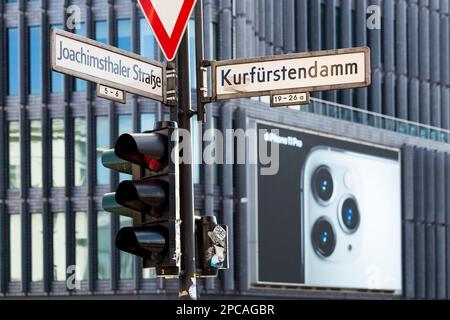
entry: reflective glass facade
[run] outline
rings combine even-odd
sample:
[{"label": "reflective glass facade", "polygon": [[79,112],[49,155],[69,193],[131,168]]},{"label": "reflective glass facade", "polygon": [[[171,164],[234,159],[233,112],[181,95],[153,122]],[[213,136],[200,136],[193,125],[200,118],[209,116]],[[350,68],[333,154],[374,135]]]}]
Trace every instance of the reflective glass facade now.
[{"label": "reflective glass facade", "polygon": [[29,60],[29,73],[30,77],[29,84],[29,94],[40,94],[42,81],[41,80],[42,73],[41,52],[41,26],[34,26],[29,28],[29,53],[30,51]]},{"label": "reflective glass facade", "polygon": [[8,95],[13,96],[18,95],[19,87],[19,63],[18,32],[18,27],[7,28],[8,49],[7,47],[8,53],[8,64],[7,68],[8,72]]},{"label": "reflective glass facade", "polygon": [[64,127],[64,119],[60,118],[53,118],[51,123],[52,149],[52,167],[51,165],[52,173],[52,187],[64,187],[65,183],[65,173],[66,155],[65,150]]}]

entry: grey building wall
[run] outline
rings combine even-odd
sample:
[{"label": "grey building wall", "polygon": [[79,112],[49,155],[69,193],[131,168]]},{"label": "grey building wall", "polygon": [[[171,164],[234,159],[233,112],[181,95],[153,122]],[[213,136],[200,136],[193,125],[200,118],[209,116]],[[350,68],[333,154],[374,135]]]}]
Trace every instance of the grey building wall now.
[{"label": "grey building wall", "polygon": [[[314,97],[435,127],[431,128],[400,124],[347,110],[340,112],[335,107],[313,104],[300,113],[289,110],[269,110],[268,105],[252,100],[242,100],[208,105],[208,120],[218,116],[220,128],[245,127],[245,116],[261,116],[262,108],[266,118],[278,122],[403,148],[403,173],[404,297],[443,298],[450,294],[449,234],[450,222],[450,171],[448,132],[437,129],[450,129],[450,63],[449,4],[448,0],[218,0],[204,0],[205,22],[205,48],[212,48],[211,39],[216,36],[218,59],[227,59],[368,45],[372,51],[372,87],[338,92],[314,93]],[[80,6],[88,38],[94,35],[94,21],[107,20],[110,44],[116,45],[116,18],[130,18],[132,23],[131,48],[137,52],[139,47],[138,20],[142,15],[135,0],[49,0],[33,1],[19,0],[14,3],[0,2],[0,39],[6,39],[6,28],[17,26],[19,34],[19,95],[14,97],[7,96],[7,41],[0,42],[0,180],[0,296],[45,295],[137,294],[176,297],[177,280],[142,280],[142,271],[136,258],[134,280],[119,280],[119,252],[113,249],[111,256],[112,273],[109,280],[97,280],[97,247],[96,212],[101,209],[101,196],[115,188],[119,178],[111,172],[109,186],[95,186],[95,116],[106,115],[111,129],[108,133],[111,143],[118,136],[117,117],[122,114],[131,114],[133,131],[140,131],[139,114],[146,112],[154,113],[158,121],[168,109],[158,103],[129,94],[124,106],[96,98],[91,83],[85,92],[72,92],[74,78],[64,76],[64,93],[50,94],[49,51],[49,24],[65,22],[65,9],[72,3]],[[335,294],[297,290],[290,291],[274,288],[252,288],[248,276],[247,238],[248,208],[245,202],[247,191],[245,166],[220,166],[220,184],[212,185],[212,167],[201,166],[201,183],[195,186],[195,207],[202,213],[217,213],[219,220],[230,225],[231,241],[231,269],[213,281],[201,284],[201,294],[222,295],[317,297],[357,297],[365,294]],[[51,216],[53,212],[66,212],[67,266],[75,263],[74,211],[87,211],[89,222],[89,275],[79,292],[68,292],[64,283],[54,282],[52,275],[52,239]],[[64,118],[66,147],[72,143],[74,129],[72,118],[85,115],[87,127],[87,184],[82,187],[73,187],[73,173],[74,155],[71,147],[66,149],[65,188],[51,188],[51,130],[50,120],[56,117]],[[28,95],[28,41],[27,28],[31,25],[41,25],[42,82],[40,96]],[[42,119],[43,186],[39,189],[29,188],[28,183],[30,173],[28,124],[30,119]],[[31,282],[30,212],[42,212],[44,220],[44,280],[38,283]],[[9,240],[8,215],[12,211],[22,215],[22,282],[9,283]],[[8,190],[8,133],[7,122],[19,119],[21,126],[21,189]],[[367,30],[367,7],[378,4],[382,19],[381,29]],[[110,245],[114,248],[114,237],[119,227],[118,217],[112,217]],[[211,22],[217,25],[217,34],[212,34]],[[155,49],[160,59],[161,53]]]}]

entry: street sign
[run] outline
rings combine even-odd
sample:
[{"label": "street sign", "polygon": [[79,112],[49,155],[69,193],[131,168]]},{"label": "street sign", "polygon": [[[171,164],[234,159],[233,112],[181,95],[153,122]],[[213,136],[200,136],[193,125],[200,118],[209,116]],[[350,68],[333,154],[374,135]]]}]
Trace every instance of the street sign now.
[{"label": "street sign", "polygon": [[176,53],[187,25],[189,18],[197,0],[138,0],[141,8],[150,25],[157,40],[167,60],[170,61],[174,59]]},{"label": "street sign", "polygon": [[61,30],[53,29],[51,35],[51,65],[53,70],[83,79],[108,86],[153,99],[164,102],[165,98],[165,68],[162,63],[144,58],[136,54],[132,53],[83,37]]},{"label": "street sign", "polygon": [[309,104],[310,102],[310,97],[309,93],[305,92],[301,92],[303,93],[298,93],[280,94],[271,96],[271,107],[278,107],[296,105],[305,104]]},{"label": "street sign", "polygon": [[369,86],[371,81],[370,58],[370,48],[365,47],[323,51],[289,54],[238,60],[216,61],[210,61],[213,82],[211,101],[229,99],[259,96],[267,96],[306,92],[321,91]]},{"label": "street sign", "polygon": [[125,104],[126,103],[126,99],[125,92],[122,90],[117,89],[106,86],[101,84],[97,84],[96,91],[97,96],[103,98]]}]

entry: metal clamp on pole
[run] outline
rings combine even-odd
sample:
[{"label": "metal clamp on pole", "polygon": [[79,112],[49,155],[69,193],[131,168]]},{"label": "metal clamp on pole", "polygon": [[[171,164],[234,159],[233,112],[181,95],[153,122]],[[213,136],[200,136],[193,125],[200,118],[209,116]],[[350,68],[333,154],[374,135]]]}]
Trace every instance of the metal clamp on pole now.
[{"label": "metal clamp on pole", "polygon": [[[201,89],[202,93],[201,97],[201,101],[203,104],[215,102],[214,95],[214,78],[213,69],[216,62],[215,60],[202,60],[200,64],[200,71],[202,76],[201,79]],[[208,78],[212,79],[211,80],[211,88],[209,85]],[[211,71],[210,75],[208,75],[208,70],[210,67]],[[210,91],[212,93],[209,95]]]},{"label": "metal clamp on pole", "polygon": [[200,71],[202,76],[201,79],[201,85],[200,89],[202,93],[201,98],[201,102],[207,104],[205,103],[210,103],[214,102],[214,100],[212,96],[208,94],[211,89],[209,88],[208,75],[208,68],[212,68],[212,63],[215,61],[206,60],[202,60],[200,64]]},{"label": "metal clamp on pole", "polygon": [[174,63],[172,62],[168,62],[166,69],[167,85],[166,97],[165,104],[169,106],[176,106],[177,104],[177,97],[178,93],[177,88],[177,78],[176,67]]},{"label": "metal clamp on pole", "polygon": [[202,101],[203,101],[205,97],[207,97],[208,92],[207,81],[207,68],[202,66],[201,65],[200,70],[202,75],[201,80],[201,85],[200,90],[202,93],[201,97]]}]

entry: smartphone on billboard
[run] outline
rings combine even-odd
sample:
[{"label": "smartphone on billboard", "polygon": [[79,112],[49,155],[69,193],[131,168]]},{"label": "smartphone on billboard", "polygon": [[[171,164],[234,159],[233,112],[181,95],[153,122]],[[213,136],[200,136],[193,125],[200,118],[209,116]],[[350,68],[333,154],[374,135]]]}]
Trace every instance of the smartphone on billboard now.
[{"label": "smartphone on billboard", "polygon": [[398,193],[400,186],[399,161],[326,146],[317,146],[312,148],[306,158],[301,175],[301,216],[304,236],[302,260],[304,269],[304,281],[306,285],[317,286],[327,286],[343,288],[366,288],[376,290],[401,290],[401,271],[396,259],[401,253],[399,233],[400,223],[397,213],[401,211]]},{"label": "smartphone on billboard", "polygon": [[[268,131],[263,141],[269,149],[271,144],[278,144],[278,172],[270,175],[255,174],[249,181],[255,183],[255,193],[250,195],[254,208],[254,218],[251,225],[256,225],[251,240],[254,244],[255,283],[259,285],[283,285],[319,288],[384,291],[398,294],[402,291],[401,174],[400,150],[312,131],[285,127],[270,123],[258,123],[256,129]],[[300,142],[294,144],[289,141]]]}]

